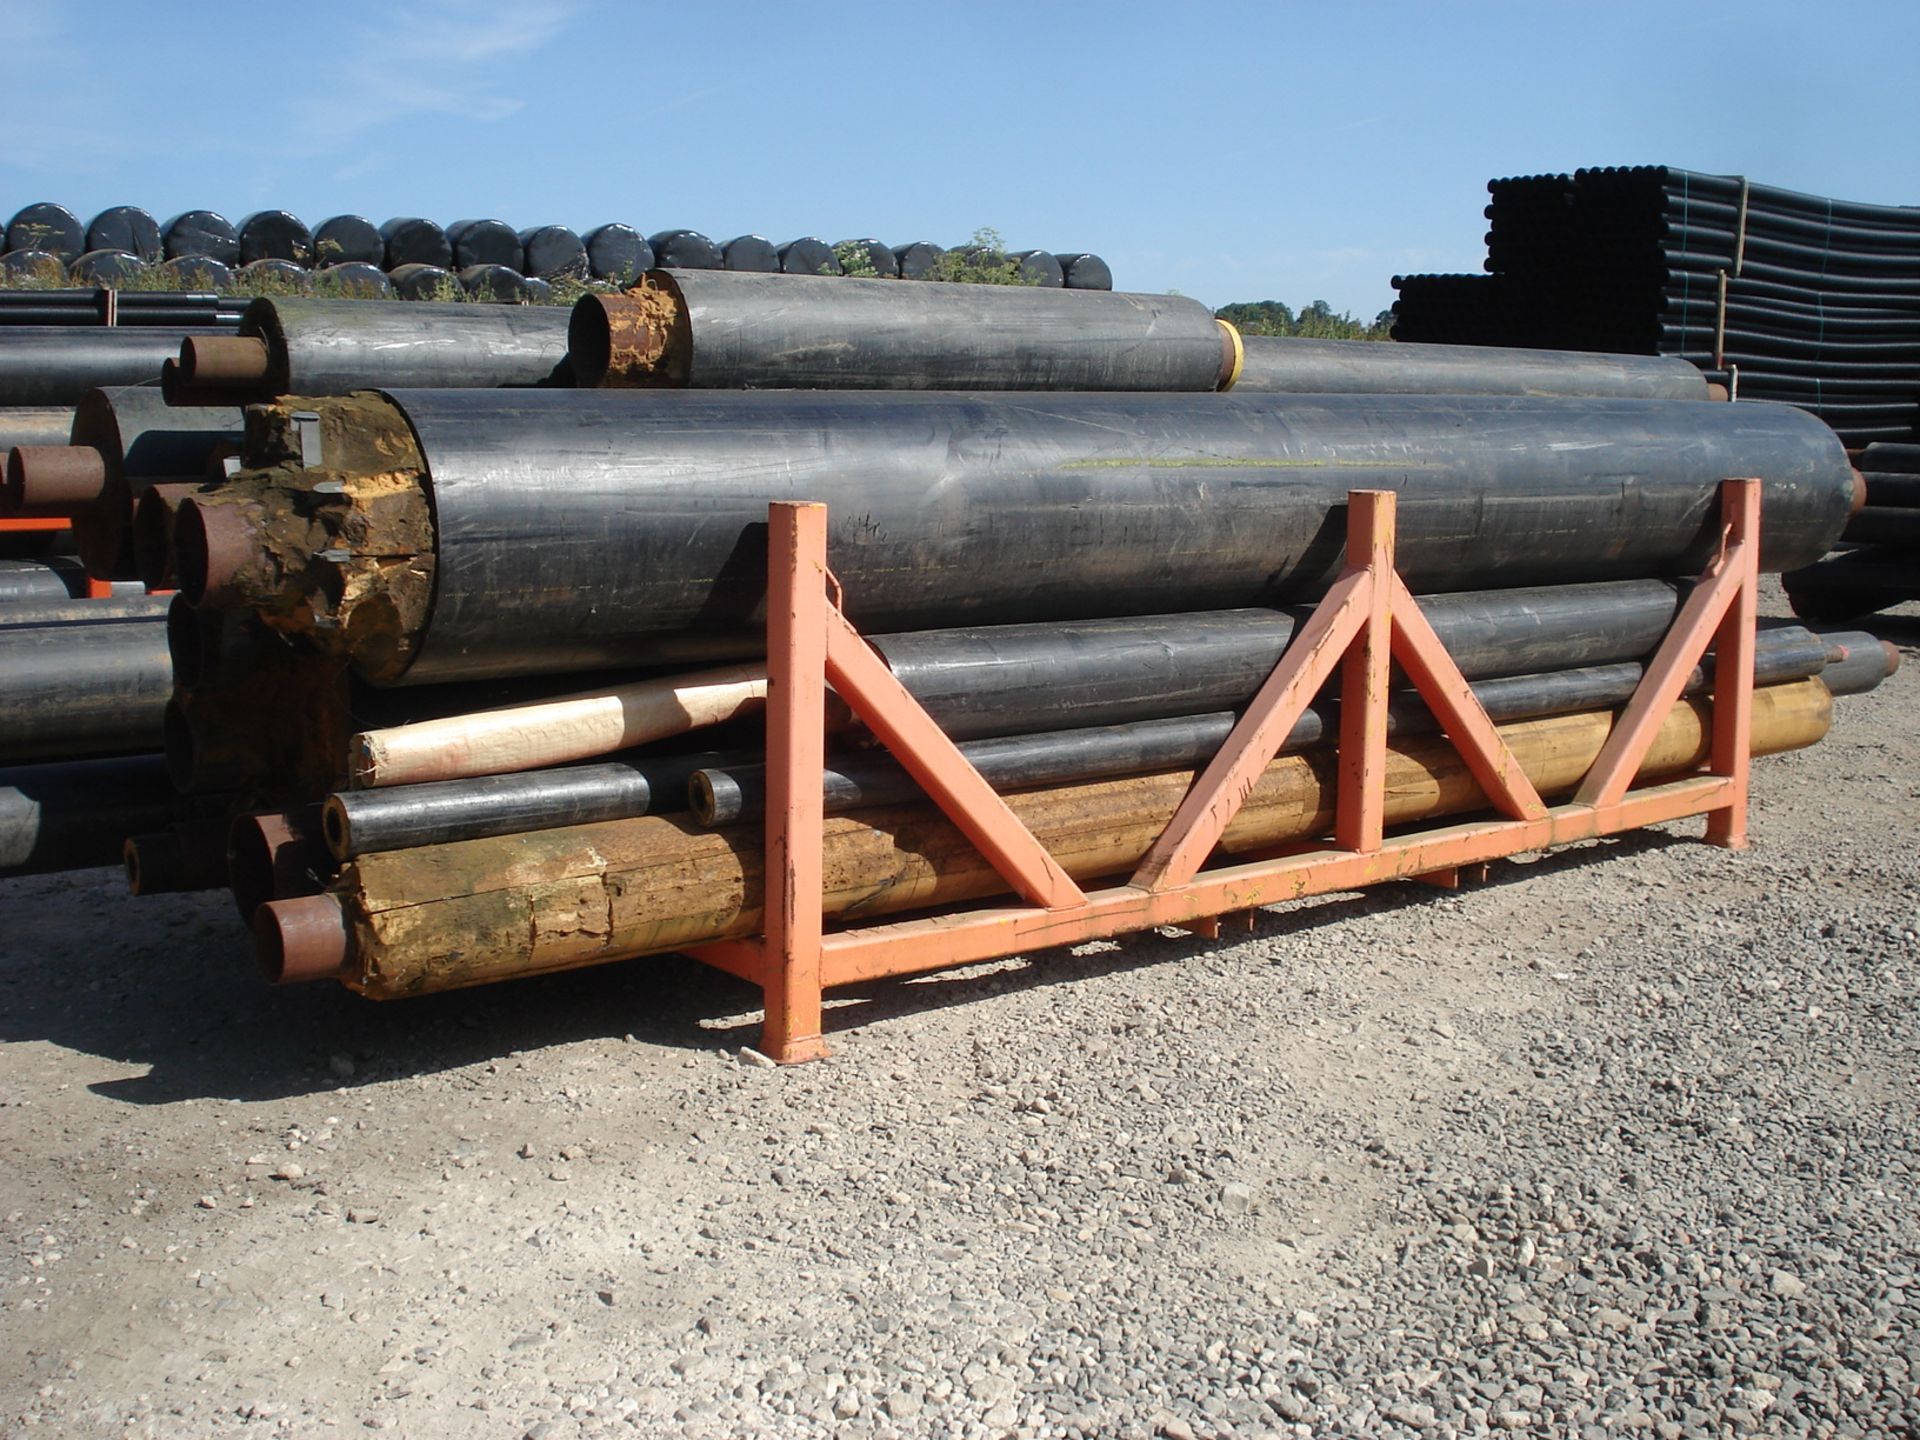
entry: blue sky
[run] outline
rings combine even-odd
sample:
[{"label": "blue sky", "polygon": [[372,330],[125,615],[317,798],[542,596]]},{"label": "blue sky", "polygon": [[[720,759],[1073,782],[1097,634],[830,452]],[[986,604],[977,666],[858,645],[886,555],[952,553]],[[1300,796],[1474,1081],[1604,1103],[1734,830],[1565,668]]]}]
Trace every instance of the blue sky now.
[{"label": "blue sky", "polygon": [[1124,289],[1179,290],[1208,302],[1321,299],[1368,317],[1391,302],[1392,273],[1479,268],[1488,178],[1611,164],[1668,163],[1856,200],[1920,204],[1920,89],[1899,77],[1920,46],[1920,4],[1622,3],[1264,5],[968,0],[632,5],[600,0],[336,0],[324,7],[216,0],[190,7],[100,0],[85,7],[0,0],[8,60],[0,141],[0,216],[36,199],[58,200],[85,218],[112,203],[139,203],[163,218],[185,208],[292,210],[313,224],[333,213],[497,216],[517,225],[626,221],[648,231],[685,225],[713,235],[957,241],[988,225],[1015,247],[1099,251]]}]

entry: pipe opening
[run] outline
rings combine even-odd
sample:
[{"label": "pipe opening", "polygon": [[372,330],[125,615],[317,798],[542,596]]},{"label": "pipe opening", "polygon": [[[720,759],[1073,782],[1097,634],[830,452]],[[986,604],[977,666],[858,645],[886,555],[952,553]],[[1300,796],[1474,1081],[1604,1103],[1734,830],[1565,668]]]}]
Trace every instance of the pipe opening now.
[{"label": "pipe opening", "polygon": [[343,906],[335,896],[323,894],[276,901],[261,905],[251,918],[256,957],[266,978],[274,984],[299,983],[346,976],[351,958],[351,940]]},{"label": "pipe opening", "polygon": [[192,605],[224,608],[240,604],[242,597],[235,583],[242,569],[256,556],[259,540],[255,526],[233,505],[210,505],[190,496],[179,501],[173,528],[174,567],[180,590]]},{"label": "pipe opening", "polygon": [[268,901],[315,895],[324,888],[326,856],[317,852],[309,826],[311,817],[282,813],[240,815],[233,820],[227,836],[228,880],[242,918],[249,919]]},{"label": "pipe opening", "polygon": [[351,857],[351,824],[342,798],[336,795],[328,798],[323,807],[322,822],[323,835],[330,850],[335,858],[343,861]]},{"label": "pipe opening", "polygon": [[162,589],[174,576],[173,536],[179,503],[199,487],[186,484],[163,483],[151,485],[135,503],[132,527],[132,540],[136,572],[149,589]]}]

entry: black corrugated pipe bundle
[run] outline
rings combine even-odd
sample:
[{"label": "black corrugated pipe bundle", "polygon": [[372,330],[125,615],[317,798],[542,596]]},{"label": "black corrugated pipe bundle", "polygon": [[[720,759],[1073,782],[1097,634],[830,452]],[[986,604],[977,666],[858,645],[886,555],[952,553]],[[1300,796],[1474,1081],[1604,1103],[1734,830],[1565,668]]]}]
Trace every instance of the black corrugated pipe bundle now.
[{"label": "black corrugated pipe bundle", "polygon": [[1680,356],[1726,379],[1739,398],[1778,399],[1820,414],[1851,443],[1911,438],[1920,416],[1920,209],[1834,201],[1721,176],[1662,167],[1638,167],[1492,182],[1487,267],[1492,273],[1472,288],[1436,276],[1398,280],[1395,338],[1527,345]]},{"label": "black corrugated pipe bundle", "polygon": [[[1415,589],[1438,590],[1695,574],[1717,544],[1717,486],[1727,475],[1758,475],[1767,487],[1766,566],[1804,566],[1831,547],[1853,503],[1854,475],[1833,432],[1791,407],[1611,399],[1058,393],[1049,396],[672,390],[639,403],[600,391],[389,391],[386,418],[366,398],[322,403],[352,407],[359,432],[386,425],[419,451],[405,462],[432,503],[391,510],[410,538],[390,537],[349,492],[329,516],[245,472],[222,492],[183,504],[177,533],[182,589],[196,604],[327,608],[343,642],[359,633],[352,607],[381,605],[377,648],[352,652],[368,678],[411,683],[601,668],[751,653],[762,635],[766,504],[778,498],[830,505],[830,553],[853,620],[869,631],[1303,601],[1321,594],[1343,563],[1343,498],[1355,487],[1400,493],[1399,569]],[[344,600],[332,575],[357,552],[383,559]],[[431,535],[432,590],[416,586],[419,567],[396,562]]]}]

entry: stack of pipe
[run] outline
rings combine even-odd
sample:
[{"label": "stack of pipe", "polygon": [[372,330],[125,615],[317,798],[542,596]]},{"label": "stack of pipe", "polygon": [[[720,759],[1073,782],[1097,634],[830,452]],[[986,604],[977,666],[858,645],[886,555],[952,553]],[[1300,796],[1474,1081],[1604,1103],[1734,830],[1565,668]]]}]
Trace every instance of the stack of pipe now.
[{"label": "stack of pipe", "polygon": [[[643,397],[580,389],[404,390],[275,400],[252,409],[240,469],[180,504],[174,542],[182,605],[166,745],[174,777],[190,792],[239,796],[232,880],[276,979],[336,977],[373,996],[408,994],[670,949],[747,930],[758,918],[766,503],[805,498],[829,505],[830,556],[851,619],[1077,876],[1124,872],[1341,566],[1348,490],[1400,492],[1400,566],[1544,788],[1569,786],[1675,612],[1678,578],[1698,571],[1718,544],[1717,482],[1757,474],[1767,486],[1766,565],[1802,566],[1835,540],[1852,505],[1853,474],[1832,432],[1796,410],[1663,399],[1212,394],[1222,351],[1215,326],[1202,393],[1006,393],[673,389]],[[830,913],[875,914],[994,893],[1000,882],[864,743],[856,717],[835,711],[829,786]],[[1889,667],[1886,649],[1788,630],[1765,637],[1756,735],[1762,752],[1817,740],[1835,682],[1869,688]],[[1326,828],[1327,710],[1320,707],[1270,772],[1229,849],[1313,836]],[[1474,809],[1484,803],[1411,701],[1396,706],[1397,820]],[[1647,774],[1695,766],[1706,742],[1698,703],[1678,711]]]},{"label": "stack of pipe", "polygon": [[215,293],[93,289],[0,290],[0,325],[62,326],[95,326],[99,325],[181,327],[217,329],[237,326],[245,299]]},{"label": "stack of pipe", "polygon": [[[868,238],[829,245],[809,235],[778,245],[753,234],[720,244],[692,230],[662,230],[648,237],[630,224],[606,223],[581,234],[557,223],[518,228],[494,218],[463,219],[444,226],[420,217],[395,217],[380,225],[353,214],[333,216],[311,229],[286,210],[258,211],[235,225],[211,210],[190,210],[163,224],[139,207],[113,206],[85,226],[65,207],[43,202],[25,206],[10,219],[0,249],[0,270],[41,287],[76,280],[106,284],[153,267],[210,285],[238,273],[273,274],[292,282],[308,271],[338,287],[387,293],[387,282],[402,298],[431,298],[449,286],[485,299],[542,299],[546,283],[564,278],[629,285],[651,268],[716,268],[814,275],[847,273],[841,256],[857,257],[855,273],[906,279],[927,278],[945,250],[926,241],[896,247]],[[1112,289],[1111,271],[1098,255],[1027,250],[1012,253],[1026,284],[1094,290]]]},{"label": "stack of pipe", "polygon": [[1920,209],[1833,200],[1670,167],[1592,169],[1490,183],[1487,276],[1396,276],[1396,339],[1532,346],[1678,356],[1727,383],[1737,397],[1778,400],[1812,410],[1852,444],[1913,440],[1920,411]]},{"label": "stack of pipe", "polygon": [[1785,587],[1797,613],[1818,620],[1836,620],[1880,610],[1920,598],[1920,445],[1884,442],[1866,446],[1857,459],[1865,480],[1865,506],[1851,517],[1842,535],[1840,551],[1816,564],[1784,576]]}]

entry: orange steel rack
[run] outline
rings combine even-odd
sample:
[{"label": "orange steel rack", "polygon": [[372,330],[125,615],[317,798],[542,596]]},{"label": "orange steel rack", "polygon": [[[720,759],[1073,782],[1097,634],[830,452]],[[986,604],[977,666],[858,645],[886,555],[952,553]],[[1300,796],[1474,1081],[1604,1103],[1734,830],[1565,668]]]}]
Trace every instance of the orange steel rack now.
[{"label": "orange steel rack", "polygon": [[[690,953],[763,988],[762,1052],[784,1064],[824,1057],[822,991],[883,977],[919,973],[1166,925],[1217,936],[1221,917],[1273,903],[1400,878],[1456,884],[1460,870],[1508,856],[1693,815],[1706,815],[1710,843],[1745,848],[1761,482],[1731,478],[1720,485],[1721,541],[1572,801],[1551,808],[1541,800],[1394,568],[1396,494],[1382,490],[1349,494],[1346,566],[1129,880],[1087,892],[1065,872],[909,694],[842,613],[826,555],[826,507],[778,501],[770,506],[765,929],[760,939],[715,942]],[[1024,900],[826,932],[821,911],[825,701],[829,683]],[[1337,669],[1342,669],[1336,822],[1332,844],[1251,862],[1207,866],[1213,848],[1300,714]],[[1408,674],[1500,816],[1385,835],[1382,822],[1390,662]],[[1709,644],[1717,646],[1710,762],[1704,774],[1633,789],[1632,782],[1656,733]]]}]

